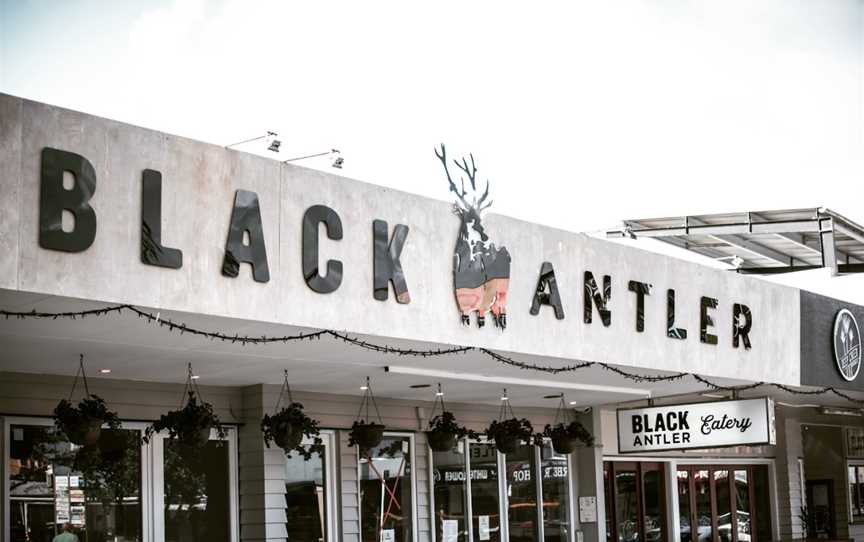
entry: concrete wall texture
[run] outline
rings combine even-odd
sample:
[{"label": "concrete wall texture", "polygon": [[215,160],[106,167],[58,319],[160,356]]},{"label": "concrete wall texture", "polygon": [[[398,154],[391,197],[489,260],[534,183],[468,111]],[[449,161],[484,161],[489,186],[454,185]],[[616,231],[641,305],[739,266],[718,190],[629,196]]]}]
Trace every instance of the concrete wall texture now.
[{"label": "concrete wall texture", "polygon": [[[500,350],[563,358],[603,361],[638,367],[795,384],[799,384],[799,291],[600,240],[495,215],[484,218],[486,230],[497,244],[507,246],[512,257],[507,331],[461,326],[453,294],[452,257],[459,224],[448,204],[161,133],[0,94],[0,205],[1,287],[9,289],[298,326],[341,329],[378,336],[494,348]],[[38,242],[40,152],[47,146],[84,155],[96,169],[97,187],[91,203],[97,214],[97,235],[92,247],[79,254],[40,249]],[[234,196],[238,188],[258,193],[271,278],[266,284],[252,281],[249,265],[243,265],[238,279],[220,275]],[[337,258],[345,263],[344,281],[335,293],[321,295],[306,287],[301,271],[301,220],[307,207],[325,203],[340,214],[345,232],[342,241],[321,240],[321,259]],[[372,220],[411,227],[401,259],[413,301],[407,305],[372,298]],[[140,260],[141,174],[146,167],[162,172],[162,243],[183,250],[185,263],[179,271],[144,265]],[[582,322],[584,271],[591,270],[600,285],[604,274],[612,275],[611,325],[604,328],[595,309],[592,325]],[[528,313],[543,261],[553,263],[567,318],[558,321],[547,306],[535,317]],[[753,312],[752,349],[732,348],[732,303],[746,303]],[[712,312],[720,344],[708,345],[699,342],[699,303],[702,295],[719,299],[719,307]],[[635,295],[627,290],[629,279],[654,285],[645,302],[645,332],[635,332]],[[688,329],[689,339],[681,341],[666,337],[666,288],[677,290],[676,325]]]}]

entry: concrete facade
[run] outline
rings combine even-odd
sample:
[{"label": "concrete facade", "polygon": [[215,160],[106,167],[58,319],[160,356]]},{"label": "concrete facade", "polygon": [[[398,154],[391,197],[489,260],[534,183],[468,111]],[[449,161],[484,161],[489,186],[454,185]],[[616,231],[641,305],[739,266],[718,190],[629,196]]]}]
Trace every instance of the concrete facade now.
[{"label": "concrete facade", "polygon": [[[460,326],[453,293],[452,256],[459,224],[448,204],[100,118],[4,95],[0,97],[3,129],[0,145],[2,212],[3,285],[13,290],[115,303],[129,303],[159,309],[305,327],[348,330],[374,336],[483,347],[556,358],[600,361],[661,370],[697,372],[703,375],[799,384],[799,311],[798,290],[595,239],[495,215],[485,218],[487,232],[512,255],[507,331]],[[77,153],[88,159],[96,169],[97,187],[91,203],[98,217],[95,243],[81,254],[45,250],[38,245],[40,153],[46,146]],[[241,188],[258,194],[271,278],[267,283],[252,282],[247,264],[236,279],[220,274],[234,193]],[[320,259],[339,258],[346,268],[339,290],[322,296],[305,285],[300,264],[301,219],[306,209],[315,204],[329,205],[343,218],[344,238],[339,242],[322,239]],[[411,229],[401,258],[412,300],[410,304],[375,301],[372,296],[372,220],[406,225]],[[184,265],[179,271],[141,264],[140,258],[141,175],[146,167],[162,172],[162,244],[183,250]],[[582,322],[584,273],[588,270],[602,286],[603,275],[611,275],[611,325],[605,328],[595,310],[592,325]],[[558,321],[550,308],[528,314],[543,261],[554,264],[566,317]],[[748,304],[754,317],[752,350],[732,347],[732,304]],[[719,344],[710,346],[699,341],[700,299],[705,296],[720,300],[717,309],[710,311]],[[627,289],[630,279],[653,285],[645,301],[645,331],[635,331],[636,296]],[[666,337],[666,290],[676,290],[676,326],[688,329],[687,341]]]}]

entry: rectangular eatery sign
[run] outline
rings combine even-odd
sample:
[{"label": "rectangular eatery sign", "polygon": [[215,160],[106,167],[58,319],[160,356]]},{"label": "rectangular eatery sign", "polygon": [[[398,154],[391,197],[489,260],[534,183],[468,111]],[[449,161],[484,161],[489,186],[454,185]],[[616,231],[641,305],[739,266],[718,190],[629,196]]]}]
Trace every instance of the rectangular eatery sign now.
[{"label": "rectangular eatery sign", "polygon": [[619,409],[617,415],[619,453],[632,453],[689,449],[712,448],[746,445],[776,444],[774,404],[770,398],[721,401],[629,409]]}]

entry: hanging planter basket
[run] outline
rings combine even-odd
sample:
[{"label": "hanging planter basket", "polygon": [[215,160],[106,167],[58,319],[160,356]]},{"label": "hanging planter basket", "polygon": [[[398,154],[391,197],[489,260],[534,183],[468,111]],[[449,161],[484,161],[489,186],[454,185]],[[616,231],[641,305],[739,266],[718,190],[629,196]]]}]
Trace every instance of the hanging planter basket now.
[{"label": "hanging planter basket", "polygon": [[594,439],[590,432],[578,421],[574,419],[570,410],[566,405],[562,394],[553,424],[545,426],[542,436],[550,439],[552,443],[553,449],[557,454],[566,455],[572,453],[575,449],[581,446],[593,446]]},{"label": "hanging planter basket", "polygon": [[181,409],[172,411],[162,415],[159,420],[146,428],[143,439],[145,443],[149,442],[153,435],[162,431],[167,431],[170,439],[176,441],[180,446],[180,453],[192,459],[206,445],[210,438],[211,430],[216,430],[219,439],[225,438],[227,434],[211,404],[204,401],[197,385],[192,378],[193,374],[190,363],[188,370],[186,385],[184,390],[185,404]]},{"label": "hanging planter basket", "polygon": [[[516,417],[508,398],[505,388],[499,413],[498,420],[494,420],[486,430],[485,434],[487,438],[493,440],[498,451],[505,454],[511,454],[516,452],[520,446],[531,444],[535,437],[532,424],[528,419]],[[505,419],[509,411],[511,417]]]},{"label": "hanging planter basket", "polygon": [[[322,449],[323,442],[320,436],[319,422],[306,415],[302,404],[295,402],[292,398],[286,369],[283,385],[273,415],[264,415],[261,424],[261,429],[264,437],[265,445],[269,448],[271,442],[283,450],[290,459],[292,451],[298,453],[308,461],[314,453]],[[309,446],[302,446],[303,438],[313,439],[313,444]],[[288,404],[280,410],[284,395],[287,395]]]},{"label": "hanging planter basket", "polygon": [[[361,401],[360,407],[357,417],[353,423],[349,435],[349,439],[348,446],[358,446],[361,455],[367,455],[368,451],[378,446],[383,439],[383,434],[386,428],[383,422],[372,392],[369,376],[366,380],[365,392]],[[370,406],[374,407],[377,423],[370,416]]]},{"label": "hanging planter basket", "polygon": [[[456,445],[459,439],[468,436],[476,437],[476,433],[467,429],[456,422],[455,415],[451,412],[447,411],[444,404],[443,395],[440,384],[438,384],[438,389],[433,405],[431,418],[428,424],[429,428],[426,433],[428,443],[433,452],[446,452],[452,450]],[[435,414],[440,403],[440,414]]]},{"label": "hanging planter basket", "polygon": [[[107,424],[111,428],[116,429],[120,427],[120,420],[116,413],[109,410],[105,402],[101,397],[90,393],[83,362],[83,354],[79,360],[79,368],[74,379],[69,399],[64,399],[59,402],[54,411],[54,420],[56,428],[72,443],[81,446],[91,446],[97,443],[100,437],[103,425]],[[77,406],[73,406],[72,399],[80,376],[85,388],[85,395]]]}]

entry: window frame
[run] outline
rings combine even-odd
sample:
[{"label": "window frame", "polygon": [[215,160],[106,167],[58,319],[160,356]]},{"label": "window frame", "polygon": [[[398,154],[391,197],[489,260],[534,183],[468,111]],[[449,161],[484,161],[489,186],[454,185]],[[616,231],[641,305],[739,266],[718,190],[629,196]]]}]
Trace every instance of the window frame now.
[{"label": "window frame", "polygon": [[[507,494],[507,476],[506,455],[496,450],[496,463],[498,482],[499,527],[502,541],[509,539],[509,500]],[[470,474],[472,469],[470,447],[475,444],[492,444],[493,441],[481,437],[477,439],[464,438],[458,440],[466,446],[464,467],[467,482],[463,485],[467,517],[465,522],[467,530],[467,542],[474,542],[472,499],[471,480]],[[538,542],[545,539],[543,509],[542,447],[531,444],[533,451],[532,458],[536,489],[536,506]],[[569,541],[575,542],[577,526],[576,507],[576,492],[573,467],[573,454],[565,454],[568,472],[566,489],[568,497],[567,515],[570,523]],[[430,529],[432,542],[437,542],[437,530],[435,510],[434,468],[434,454],[427,442],[430,510]],[[544,444],[549,444],[551,449],[551,439],[544,439]]]},{"label": "window frame", "polygon": [[[846,489],[847,509],[849,513],[848,521],[849,525],[860,525],[864,524],[864,515],[860,516],[862,519],[855,520],[853,512],[852,489],[849,482],[848,473],[850,468],[856,468],[856,486],[858,485],[857,480],[857,469],[864,471],[864,459],[847,459],[846,464],[846,475],[845,477]],[[862,503],[864,501],[864,490],[863,488],[858,496]]]},{"label": "window frame", "polygon": [[[143,446],[149,447],[151,469],[149,473],[151,477],[150,498],[150,520],[152,527],[152,538],[146,539],[155,542],[165,542],[164,487],[164,441],[168,439],[168,433],[159,432],[154,434],[149,443]],[[223,440],[228,444],[229,492],[229,520],[230,542],[240,542],[239,523],[239,493],[237,427],[222,424],[227,434],[224,439],[219,439],[215,429],[211,429],[209,440]]]},{"label": "window frame", "polygon": [[[326,531],[325,535],[328,542],[333,542],[340,540],[338,528],[339,524],[338,520],[336,516],[338,508],[337,503],[337,485],[336,481],[337,475],[335,471],[335,452],[334,447],[337,443],[335,430],[326,429],[322,429],[319,434],[324,446],[324,454],[323,454],[325,474],[324,486],[325,490],[325,507],[327,516],[327,520],[325,526]],[[314,444],[314,440],[304,436],[300,445],[310,445]],[[283,460],[288,461],[287,457],[283,455]]]},{"label": "window frame", "polygon": [[[416,460],[416,444],[415,433],[403,431],[385,431],[382,437],[408,437],[409,440],[411,468],[411,488],[412,504],[411,508],[412,518],[412,542],[417,542],[418,538],[418,509],[417,478],[416,473],[418,472]],[[362,541],[362,513],[359,512],[362,508],[361,502],[362,494],[360,489],[361,485],[361,474],[360,451],[358,446],[355,453],[356,467],[357,499],[358,520],[358,539]]]},{"label": "window frame", "polygon": [[[164,512],[161,504],[156,497],[164,497],[164,466],[161,461],[163,441],[168,435],[156,433],[148,444],[141,443],[141,476],[140,485],[142,542],[164,542]],[[0,446],[3,456],[0,472],[2,479],[2,490],[0,496],[2,498],[3,540],[11,540],[11,512],[9,507],[11,487],[8,475],[12,425],[25,425],[50,427],[54,425],[53,418],[41,416],[10,416],[0,418],[1,435]],[[231,542],[239,542],[239,490],[237,428],[232,425],[226,425],[229,463],[229,500]],[[150,423],[121,420],[121,429],[140,431],[141,435]],[[217,440],[215,431],[211,430],[210,440]]]},{"label": "window frame", "polygon": [[[44,427],[54,427],[54,422],[52,418],[37,416],[10,416],[8,417],[0,417],[0,426],[2,426],[2,445],[0,451],[3,455],[2,465],[0,465],[0,476],[2,476],[2,490],[0,494],[2,501],[2,528],[3,540],[11,540],[11,508],[8,504],[11,500],[11,486],[9,478],[9,460],[11,452],[11,425],[24,425]],[[151,446],[142,443],[141,450],[140,494],[142,541],[153,541],[153,523],[146,518],[152,518],[151,500],[148,496],[151,492],[149,471],[151,470],[150,455],[145,449]],[[121,429],[139,431],[142,435],[148,424],[141,422],[133,422],[121,421]]]}]

